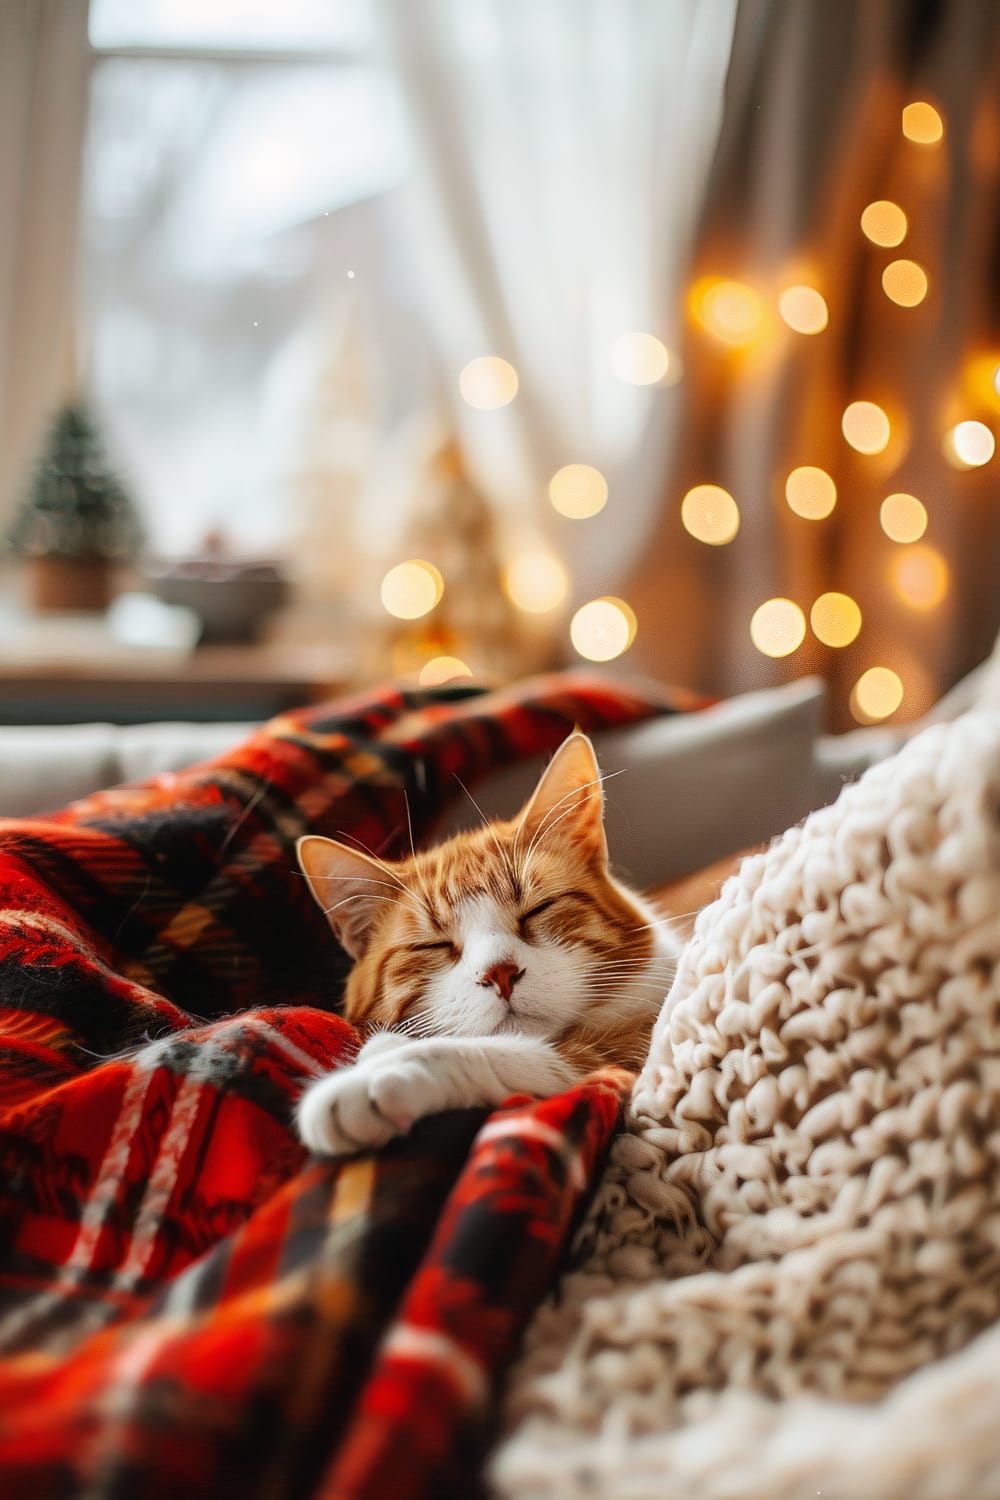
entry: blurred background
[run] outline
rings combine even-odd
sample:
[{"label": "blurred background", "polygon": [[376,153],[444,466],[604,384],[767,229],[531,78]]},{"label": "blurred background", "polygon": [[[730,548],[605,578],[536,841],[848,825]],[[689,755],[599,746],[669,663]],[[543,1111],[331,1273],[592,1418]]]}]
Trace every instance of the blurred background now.
[{"label": "blurred background", "polygon": [[913,720],[990,651],[1000,623],[1000,458],[1000,5],[983,0],[263,0],[2,0],[0,21],[0,722],[252,717],[390,675],[430,683],[468,674],[493,680],[584,661],[722,696],[819,672],[829,683],[828,728]]}]

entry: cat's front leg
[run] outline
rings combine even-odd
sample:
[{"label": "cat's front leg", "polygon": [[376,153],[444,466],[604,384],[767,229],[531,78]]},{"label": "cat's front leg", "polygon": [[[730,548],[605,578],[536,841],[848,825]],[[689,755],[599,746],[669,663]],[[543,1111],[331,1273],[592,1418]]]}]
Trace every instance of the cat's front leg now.
[{"label": "cat's front leg", "polygon": [[312,1083],[300,1102],[297,1115],[300,1138],[311,1151],[336,1155],[378,1146],[407,1131],[417,1119],[446,1109],[499,1104],[512,1093],[523,1092],[543,1097],[572,1084],[579,1073],[552,1047],[541,1039],[488,1037],[479,1039],[445,1038],[411,1041],[363,1049],[356,1064]]}]

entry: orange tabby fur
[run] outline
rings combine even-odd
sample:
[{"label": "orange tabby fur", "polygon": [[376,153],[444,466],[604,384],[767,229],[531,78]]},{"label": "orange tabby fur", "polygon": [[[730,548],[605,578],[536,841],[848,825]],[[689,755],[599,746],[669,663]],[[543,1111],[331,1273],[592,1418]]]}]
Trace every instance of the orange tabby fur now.
[{"label": "orange tabby fur", "polygon": [[436,1107],[497,1102],[515,1087],[546,1093],[607,1062],[637,1068],[646,1054],[650,1030],[668,987],[677,945],[664,919],[609,872],[601,779],[590,741],[577,733],[563,743],[520,815],[455,836],[445,844],[390,863],[323,837],[306,837],[298,843],[301,866],[337,937],[356,962],[347,982],[344,1015],[368,1035],[352,1077],[327,1077],[310,1088],[299,1107],[300,1131],[313,1149],[336,1151],[381,1140]]},{"label": "orange tabby fur", "polygon": [[[458,902],[481,895],[490,895],[528,942],[539,935],[577,944],[591,954],[595,964],[650,963],[654,956],[654,937],[648,921],[601,865],[569,857],[562,847],[538,847],[525,865],[523,840],[518,842],[518,823],[511,820],[456,835],[448,843],[387,867],[403,888],[423,899],[420,905],[386,901],[381,915],[372,926],[366,948],[350,974],[345,997],[344,1016],[358,1026],[397,1029],[418,1013],[430,977],[451,958],[448,949],[420,947],[448,937],[450,914]],[[585,1071],[610,1061],[637,1068],[647,1050],[650,1028],[658,1007],[652,999],[645,1014],[621,1016],[612,1032],[606,1006],[590,1017],[583,1007],[576,1019],[551,1038],[555,1048]],[[523,916],[551,898],[555,904],[534,918]]]}]

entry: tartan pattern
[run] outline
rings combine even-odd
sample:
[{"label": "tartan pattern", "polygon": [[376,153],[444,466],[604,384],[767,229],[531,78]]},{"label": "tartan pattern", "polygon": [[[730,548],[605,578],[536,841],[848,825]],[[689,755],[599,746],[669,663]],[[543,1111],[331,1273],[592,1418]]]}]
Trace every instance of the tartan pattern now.
[{"label": "tartan pattern", "polygon": [[600,1073],[557,1099],[500,1111],[477,1136],[484,1112],[462,1110],[428,1120],[382,1152],[343,1163],[308,1161],[290,1129],[291,1109],[307,1078],[353,1056],[359,1038],[335,1011],[347,964],[294,867],[293,840],[304,831],[350,836],[383,854],[401,853],[409,814],[418,840],[455,791],[505,762],[557,746],[575,723],[586,730],[701,705],[693,697],[651,698],[581,674],[566,674],[487,694],[467,686],[417,692],[389,689],[279,717],[231,753],[186,772],[91,796],[43,819],[0,822],[0,1491],[5,1496],[372,1496],[471,1495],[495,1382],[548,1278],[614,1126],[628,1075]]}]

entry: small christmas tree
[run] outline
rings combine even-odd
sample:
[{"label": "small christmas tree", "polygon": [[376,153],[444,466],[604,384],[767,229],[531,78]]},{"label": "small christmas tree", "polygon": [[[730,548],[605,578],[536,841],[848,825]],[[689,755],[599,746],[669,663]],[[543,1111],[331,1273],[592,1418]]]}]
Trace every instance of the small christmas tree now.
[{"label": "small christmas tree", "polygon": [[66,405],[56,417],[48,433],[27,494],[7,534],[11,550],[36,560],[35,603],[40,608],[103,608],[110,595],[110,564],[134,557],[142,540],[142,527],[130,497],[108,465],[96,428],[82,401]]}]

